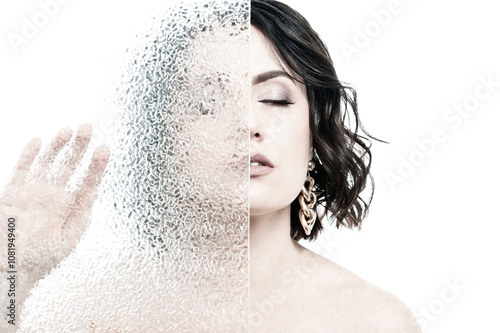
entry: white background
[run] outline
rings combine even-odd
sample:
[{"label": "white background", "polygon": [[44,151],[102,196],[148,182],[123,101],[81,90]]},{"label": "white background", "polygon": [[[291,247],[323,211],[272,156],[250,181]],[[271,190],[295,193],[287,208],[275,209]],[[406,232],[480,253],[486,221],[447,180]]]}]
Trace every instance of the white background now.
[{"label": "white background", "polygon": [[[450,1],[313,1],[287,1],[307,18],[328,46],[340,79],[357,87],[361,118],[368,131],[391,144],[374,143],[373,171],[376,183],[375,197],[362,231],[332,230],[315,245],[316,250],[400,298],[413,310],[426,332],[492,332],[500,330],[500,325],[497,321],[500,273],[498,269],[500,218],[496,210],[500,180],[497,171],[498,137],[494,134],[500,120],[500,74],[498,36],[500,25],[493,2],[486,0],[456,2]],[[101,142],[108,128],[101,123],[109,114],[103,103],[120,57],[132,35],[150,15],[155,1],[134,2],[70,0],[59,5],[42,27],[16,48],[9,39],[15,34],[22,37],[22,27],[43,11],[41,4],[49,1],[29,1],[0,3],[0,143],[0,186],[5,183],[21,149],[31,137],[39,136],[48,141],[60,128],[88,122],[94,124],[97,135],[94,142]],[[445,117],[454,105],[474,109],[466,115],[451,121]],[[423,151],[415,142],[428,142],[437,129],[444,139]],[[481,78],[498,83],[489,90],[481,83]],[[380,13],[384,10],[391,14],[382,22]],[[344,50],[349,46],[357,52],[349,56]],[[387,176],[400,177],[392,185]],[[477,90],[485,96],[479,100],[475,95]]]}]

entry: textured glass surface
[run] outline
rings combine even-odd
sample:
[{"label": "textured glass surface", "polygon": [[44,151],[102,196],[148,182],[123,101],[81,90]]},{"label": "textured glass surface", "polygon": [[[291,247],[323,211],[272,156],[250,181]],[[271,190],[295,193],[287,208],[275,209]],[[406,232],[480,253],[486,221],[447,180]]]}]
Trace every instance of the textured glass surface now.
[{"label": "textured glass surface", "polygon": [[26,302],[21,322],[21,332],[184,332],[245,331],[247,326],[248,294],[247,272],[248,262],[248,134],[247,125],[248,95],[248,58],[249,2],[216,1],[177,6],[158,14],[127,51],[126,64],[116,95],[117,118],[114,132],[109,141],[111,155],[99,192],[99,198],[93,207],[91,223],[82,240],[68,258],[40,282]]}]

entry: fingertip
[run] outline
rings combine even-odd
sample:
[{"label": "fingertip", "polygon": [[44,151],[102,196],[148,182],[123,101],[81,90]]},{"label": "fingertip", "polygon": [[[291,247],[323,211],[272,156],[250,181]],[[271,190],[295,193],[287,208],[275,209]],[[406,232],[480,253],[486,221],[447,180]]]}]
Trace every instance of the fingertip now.
[{"label": "fingertip", "polygon": [[57,137],[58,137],[65,141],[69,141],[71,138],[73,134],[73,130],[72,130],[71,126],[70,126],[63,128],[58,132]]},{"label": "fingertip", "polygon": [[91,137],[93,132],[93,128],[92,124],[88,123],[83,123],[85,124],[80,125],[78,129],[78,133],[83,136],[87,137]]},{"label": "fingertip", "polygon": [[29,155],[33,154],[37,154],[40,150],[42,146],[42,141],[40,137],[35,137],[31,139],[30,140],[25,146],[23,150],[23,154],[27,154]]},{"label": "fingertip", "polygon": [[105,144],[100,144],[96,149],[96,153],[103,155],[109,155],[110,150],[108,146]]},{"label": "fingertip", "polygon": [[96,149],[94,153],[94,159],[100,161],[107,161],[109,157],[110,153],[110,151],[109,147],[105,144],[100,144]]},{"label": "fingertip", "polygon": [[31,139],[30,140],[26,146],[28,147],[39,148],[41,147],[42,143],[42,142],[41,138],[37,136]]},{"label": "fingertip", "polygon": [[21,170],[23,171],[28,170],[41,148],[42,144],[42,140],[38,137],[34,137],[28,142],[22,151],[20,155],[16,166],[16,170]]}]

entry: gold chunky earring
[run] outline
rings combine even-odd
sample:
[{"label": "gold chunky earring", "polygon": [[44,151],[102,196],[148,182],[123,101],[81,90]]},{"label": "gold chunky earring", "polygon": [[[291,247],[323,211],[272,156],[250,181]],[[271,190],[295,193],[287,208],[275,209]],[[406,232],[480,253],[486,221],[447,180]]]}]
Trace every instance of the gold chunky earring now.
[{"label": "gold chunky earring", "polygon": [[307,176],[306,180],[299,195],[299,203],[301,207],[298,214],[301,223],[304,229],[306,235],[309,236],[316,220],[317,215],[315,210],[316,200],[316,195],[312,191],[314,187],[314,179],[311,177],[309,172],[313,170],[315,166],[314,161],[309,161],[308,165],[308,169]]}]

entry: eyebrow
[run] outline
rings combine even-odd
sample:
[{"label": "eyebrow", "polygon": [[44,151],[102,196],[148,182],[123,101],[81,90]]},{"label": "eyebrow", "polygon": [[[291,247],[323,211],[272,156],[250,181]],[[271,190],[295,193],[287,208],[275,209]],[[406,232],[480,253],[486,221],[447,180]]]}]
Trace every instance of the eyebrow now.
[{"label": "eyebrow", "polygon": [[285,77],[289,79],[295,84],[294,80],[289,74],[284,71],[280,70],[272,70],[274,71],[270,71],[262,73],[256,76],[252,79],[252,85],[255,85],[269,80],[278,77]]}]

